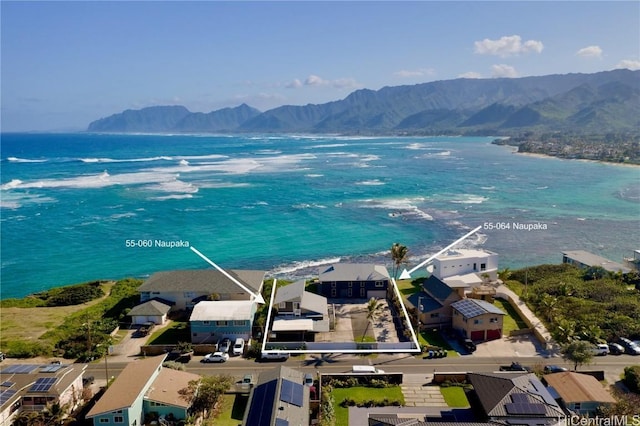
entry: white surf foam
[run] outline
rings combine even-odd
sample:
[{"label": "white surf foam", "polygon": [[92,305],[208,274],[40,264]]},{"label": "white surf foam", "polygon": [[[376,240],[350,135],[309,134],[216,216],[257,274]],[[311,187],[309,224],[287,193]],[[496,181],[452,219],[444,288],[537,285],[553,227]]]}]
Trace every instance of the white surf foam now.
[{"label": "white surf foam", "polygon": [[354,183],[357,185],[370,186],[377,186],[384,185],[386,184],[378,179],[373,179],[375,180],[368,180]]},{"label": "white surf foam", "polygon": [[20,163],[41,163],[46,162],[49,160],[43,159],[26,159],[15,157],[9,157],[8,156],[7,161],[11,162]]},{"label": "white surf foam", "polygon": [[[341,258],[338,257],[324,259],[314,260],[297,261],[289,264],[278,266],[270,271],[271,274],[276,275],[280,275],[291,274],[301,270],[309,269],[340,262]],[[316,270],[314,275],[318,275]]]},{"label": "white surf foam", "polygon": [[477,195],[469,194],[462,194],[463,199],[458,199],[452,200],[449,202],[456,204],[480,204],[490,199],[487,197]]}]

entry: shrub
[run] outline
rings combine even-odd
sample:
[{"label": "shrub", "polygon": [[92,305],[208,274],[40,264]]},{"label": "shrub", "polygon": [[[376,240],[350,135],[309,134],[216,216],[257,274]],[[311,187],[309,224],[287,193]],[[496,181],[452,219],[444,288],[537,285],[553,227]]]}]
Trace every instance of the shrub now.
[{"label": "shrub", "polygon": [[167,361],[162,364],[163,367],[176,370],[182,371],[186,371],[186,368],[184,364],[174,361]]},{"label": "shrub", "polygon": [[636,393],[640,393],[640,365],[632,365],[634,366],[625,367],[624,372],[624,376],[623,381],[630,391]]},{"label": "shrub", "polygon": [[13,341],[7,343],[5,350],[8,357],[17,358],[30,358],[38,356],[51,356],[53,348],[50,346],[44,343],[32,341]]}]

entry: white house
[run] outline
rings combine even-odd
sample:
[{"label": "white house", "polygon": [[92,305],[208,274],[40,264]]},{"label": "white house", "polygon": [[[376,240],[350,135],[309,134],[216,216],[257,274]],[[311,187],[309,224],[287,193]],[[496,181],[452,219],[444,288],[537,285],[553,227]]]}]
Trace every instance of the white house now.
[{"label": "white house", "polygon": [[432,262],[433,268],[432,275],[446,282],[463,282],[470,286],[482,284],[485,273],[492,280],[497,279],[498,263],[498,254],[486,250],[466,249],[452,249],[436,257]]}]

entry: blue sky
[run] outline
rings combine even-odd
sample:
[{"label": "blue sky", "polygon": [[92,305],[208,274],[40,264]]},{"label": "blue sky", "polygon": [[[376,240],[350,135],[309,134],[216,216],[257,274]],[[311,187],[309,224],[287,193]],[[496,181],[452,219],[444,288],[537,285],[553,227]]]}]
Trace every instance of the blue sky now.
[{"label": "blue sky", "polygon": [[514,77],[576,72],[588,73],[621,68],[640,69],[640,2],[546,2],[457,2],[416,1],[412,2],[249,2],[77,1],[15,2],[1,1],[1,131],[84,130],[90,121],[125,110],[155,105],[181,104],[193,111],[205,112],[246,103],[263,111],[284,104],[322,103],[343,98],[353,91],[466,77],[479,78]]}]

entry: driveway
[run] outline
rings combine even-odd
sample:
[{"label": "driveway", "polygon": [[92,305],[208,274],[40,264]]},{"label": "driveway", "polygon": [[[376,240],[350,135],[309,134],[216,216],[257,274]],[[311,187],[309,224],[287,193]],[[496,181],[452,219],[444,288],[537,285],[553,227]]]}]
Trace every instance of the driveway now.
[{"label": "driveway", "polygon": [[108,362],[128,362],[142,355],[141,352],[140,347],[147,344],[148,341],[152,334],[161,329],[168,327],[171,322],[170,319],[162,325],[156,325],[152,331],[152,333],[144,337],[133,337],[138,327],[133,325],[131,329],[126,330],[126,334],[122,340],[116,345],[112,345],[112,352],[108,359]]}]

